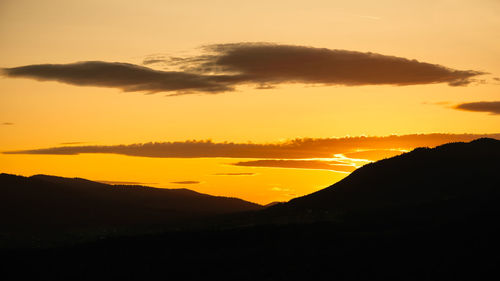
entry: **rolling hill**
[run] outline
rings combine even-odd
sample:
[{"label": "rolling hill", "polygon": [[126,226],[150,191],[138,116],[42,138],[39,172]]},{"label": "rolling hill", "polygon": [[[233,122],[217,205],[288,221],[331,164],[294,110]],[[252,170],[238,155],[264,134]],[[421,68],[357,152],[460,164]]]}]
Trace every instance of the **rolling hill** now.
[{"label": "rolling hill", "polygon": [[0,174],[0,219],[2,223],[0,227],[1,232],[70,230],[75,229],[85,230],[100,227],[135,227],[167,224],[179,221],[206,217],[228,213],[262,209],[262,206],[235,198],[217,197],[199,193],[185,189],[164,189],[141,186],[111,185],[100,183],[78,178],[66,178],[43,175],[25,177],[6,174]]}]

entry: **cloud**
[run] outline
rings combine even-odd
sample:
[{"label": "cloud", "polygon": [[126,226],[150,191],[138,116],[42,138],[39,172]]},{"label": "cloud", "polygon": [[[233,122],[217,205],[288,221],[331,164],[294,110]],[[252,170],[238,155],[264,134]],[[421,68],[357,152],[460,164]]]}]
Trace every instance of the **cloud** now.
[{"label": "cloud", "polygon": [[29,65],[3,69],[4,76],[30,78],[42,81],[56,81],[73,85],[117,88],[127,92],[142,91],[153,93],[160,92],[175,92],[169,95],[181,95],[195,92],[206,93],[219,93],[233,91],[237,85],[253,84],[259,89],[269,89],[283,83],[294,83],[318,85],[342,85],[347,86],[370,85],[411,85],[441,83],[447,83],[451,86],[463,86],[475,81],[474,77],[486,73],[470,70],[456,70],[436,64],[426,63],[399,57],[352,51],[266,43],[235,43],[203,46],[203,55],[183,57],[169,57],[159,56],[149,57],[142,61],[144,65],[161,63],[168,68],[177,69],[170,71],[163,71],[133,64],[116,62],[88,61],[66,64],[51,64]]},{"label": "cloud", "polygon": [[8,122],[3,122],[2,125],[14,125],[14,123]]},{"label": "cloud", "polygon": [[412,135],[395,135],[379,137],[363,137],[325,138],[301,138],[279,143],[244,143],[201,141],[163,142],[153,142],[140,144],[97,146],[99,145],[75,146],[62,146],[46,148],[10,151],[2,152],[6,154],[39,154],[62,155],[75,155],[83,153],[103,153],[145,157],[166,158],[195,158],[212,157],[235,158],[280,159],[296,159],[329,158],[336,154],[344,154],[363,150],[380,149],[378,150],[395,149],[409,150],[418,147],[427,146],[431,147],[450,142],[469,141],[479,138],[486,137],[500,139],[500,134],[414,134]]},{"label": "cloud", "polygon": [[440,101],[438,102],[422,102],[422,104],[427,105],[439,105],[443,106],[444,105],[448,105],[452,103],[449,101]]},{"label": "cloud", "polygon": [[360,159],[367,159],[365,160],[375,161],[380,160],[385,158],[389,158],[403,153],[403,151],[395,150],[369,150],[365,151],[361,151],[349,153],[343,155],[349,158]]},{"label": "cloud", "polygon": [[232,164],[237,166],[260,167],[286,168],[311,169],[329,170],[334,171],[350,172],[355,171],[356,167],[348,165],[343,165],[344,163],[336,161],[307,160],[274,160],[265,159],[267,160],[245,161],[239,162]]},{"label": "cloud", "polygon": [[257,174],[255,173],[241,172],[243,173],[216,173],[212,175],[221,176],[251,176]]},{"label": "cloud", "polygon": [[88,143],[86,142],[64,142],[60,143],[60,145],[74,145]]},{"label": "cloud", "polygon": [[466,111],[483,112],[487,112],[493,115],[497,115],[500,114],[500,101],[481,101],[479,102],[472,102],[459,104],[454,107],[454,109],[462,110]]},{"label": "cloud", "polygon": [[48,64],[30,65],[12,68],[7,68],[3,69],[3,75],[10,77],[15,77],[30,78],[42,81],[56,81],[72,85],[106,87],[117,88],[126,92],[143,91],[152,93],[161,92],[186,92],[193,91],[215,93],[233,90],[232,88],[222,81],[217,81],[224,78],[224,76],[213,77],[192,73],[173,71],[162,71],[127,63],[94,61],[87,61],[68,64]]},{"label": "cloud", "polygon": [[169,183],[178,184],[198,184],[201,182],[197,181],[174,181],[176,182],[171,182]]},{"label": "cloud", "polygon": [[161,63],[165,61],[165,59],[161,58],[157,59],[153,58],[147,58],[143,60],[143,64],[145,65],[149,65],[152,64]]},{"label": "cloud", "polygon": [[365,53],[352,51],[266,43],[236,43],[209,45],[204,47],[206,54],[197,56],[182,58],[176,57],[166,60],[167,65],[175,65],[189,72],[208,74],[223,74],[232,75],[235,83],[277,84],[282,83],[294,83],[353,86],[360,85],[409,85],[439,83],[447,83],[452,86],[466,85],[472,82],[471,78],[485,73],[471,70],[455,70],[440,65],[421,62],[404,58],[371,53]]}]

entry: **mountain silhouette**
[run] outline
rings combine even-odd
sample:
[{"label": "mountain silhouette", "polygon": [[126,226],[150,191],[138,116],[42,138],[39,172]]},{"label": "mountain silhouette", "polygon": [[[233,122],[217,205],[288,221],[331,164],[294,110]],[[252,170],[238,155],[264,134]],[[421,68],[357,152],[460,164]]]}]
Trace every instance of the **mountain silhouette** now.
[{"label": "mountain silhouette", "polygon": [[500,140],[484,138],[465,143],[451,143],[432,148],[418,148],[408,153],[368,164],[358,169],[342,180],[326,188],[305,196],[293,199],[286,203],[273,206],[264,211],[270,216],[280,214],[289,216],[292,221],[294,217],[306,217],[310,220],[338,219],[345,215],[357,214],[373,219],[376,214],[393,217],[397,216],[403,219],[424,220],[444,216],[459,218],[459,216],[485,212],[492,209],[499,209],[500,197]]},{"label": "mountain silhouette", "polygon": [[199,193],[186,189],[165,189],[142,186],[110,185],[77,178],[67,178],[43,175],[25,177],[6,174],[0,174],[0,219],[2,223],[0,228],[2,232],[68,229],[82,229],[98,227],[134,227],[165,224],[181,220],[205,217],[227,213],[262,209],[262,206],[235,198],[217,197]]}]

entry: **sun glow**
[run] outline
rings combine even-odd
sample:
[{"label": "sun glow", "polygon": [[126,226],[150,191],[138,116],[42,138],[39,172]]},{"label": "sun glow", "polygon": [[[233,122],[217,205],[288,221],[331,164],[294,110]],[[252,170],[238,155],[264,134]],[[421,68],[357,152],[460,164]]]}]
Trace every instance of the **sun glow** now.
[{"label": "sun glow", "polygon": [[[303,1],[147,1],[146,6],[134,1],[5,0],[0,3],[0,132],[0,152],[33,151],[29,154],[0,154],[0,172],[28,175],[41,173],[116,182],[137,182],[164,188],[184,187],[205,193],[237,197],[260,203],[285,200],[312,192],[336,182],[366,163],[394,156],[420,146],[434,146],[452,141],[469,141],[473,138],[499,133],[498,102],[500,63],[499,1],[430,1],[312,1],[305,6]],[[127,144],[159,143],[177,140],[184,146],[186,140],[209,140],[216,145],[203,149],[195,145],[180,151],[168,151],[171,158],[164,158],[168,144],[133,150]],[[247,143],[261,144],[257,154],[237,155]],[[74,147],[69,155],[55,155],[61,147]],[[88,146],[105,147],[103,151],[75,151]],[[291,140],[299,140],[312,146],[298,149]],[[215,147],[221,147],[222,155],[215,153]],[[368,145],[358,135],[373,142]],[[56,148],[44,154],[39,150]]]}]

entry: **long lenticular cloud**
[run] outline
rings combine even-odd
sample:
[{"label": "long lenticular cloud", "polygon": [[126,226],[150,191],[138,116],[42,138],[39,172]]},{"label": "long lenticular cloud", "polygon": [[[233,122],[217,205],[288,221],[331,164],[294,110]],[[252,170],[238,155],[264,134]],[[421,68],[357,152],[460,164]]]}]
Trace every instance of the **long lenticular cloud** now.
[{"label": "long lenticular cloud", "polygon": [[30,65],[12,68],[3,69],[4,76],[13,77],[17,77],[30,78],[41,81],[56,81],[68,84],[80,86],[91,86],[117,88],[126,92],[143,91],[153,93],[157,92],[186,91],[194,91],[216,93],[232,90],[232,88],[224,83],[220,83],[215,80],[223,78],[223,76],[217,78],[191,73],[175,71],[160,71],[145,67],[127,63],[94,61],[87,61],[68,64],[48,64]]},{"label": "long lenticular cloud", "polygon": [[345,154],[363,150],[403,149],[407,150],[424,146],[431,147],[450,142],[469,141],[479,138],[486,137],[500,139],[500,134],[415,134],[398,136],[394,135],[382,137],[356,137],[334,138],[303,138],[280,143],[268,143],[260,144],[223,142],[219,143],[207,141],[161,142],[125,145],[91,146],[62,146],[47,148],[12,151],[2,152],[6,154],[32,154],[55,155],[75,155],[85,153],[99,153],[116,154],[132,156],[163,158],[192,158],[215,157],[238,158],[275,159],[295,159],[330,158],[336,154]]},{"label": "long lenticular cloud", "polygon": [[179,95],[191,93],[218,93],[234,91],[238,85],[254,85],[259,89],[268,89],[280,84],[289,83],[297,83],[309,85],[342,85],[347,86],[370,85],[393,85],[397,86],[442,83],[446,83],[452,86],[465,86],[474,81],[474,77],[485,73],[472,70],[457,70],[438,65],[399,57],[352,51],[266,43],[235,43],[204,46],[202,55],[188,57],[146,58],[143,63],[148,65],[162,63],[164,67],[176,69],[171,71],[164,71],[127,63],[96,61],[88,61],[66,64],[49,64],[29,65],[11,68],[3,68],[4,76],[28,78],[44,81],[54,81],[81,86],[91,86],[115,88],[128,92],[141,91],[152,93],[169,91],[171,95]]},{"label": "long lenticular cloud", "polygon": [[265,43],[234,43],[210,45],[203,47],[207,54],[198,56],[183,58],[171,58],[164,61],[168,65],[175,64],[188,71],[198,73],[233,74],[238,82],[265,84],[295,83],[352,86],[361,85],[408,85],[442,83],[447,83],[452,86],[466,85],[472,82],[471,78],[485,73],[469,70],[464,71],[451,69],[440,65],[421,62],[404,58],[371,53],[300,46]]}]

